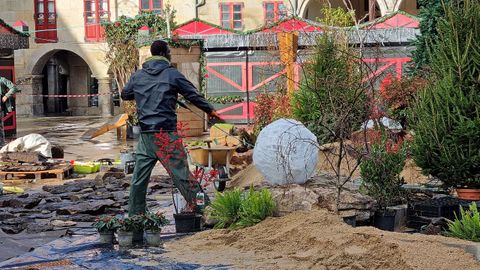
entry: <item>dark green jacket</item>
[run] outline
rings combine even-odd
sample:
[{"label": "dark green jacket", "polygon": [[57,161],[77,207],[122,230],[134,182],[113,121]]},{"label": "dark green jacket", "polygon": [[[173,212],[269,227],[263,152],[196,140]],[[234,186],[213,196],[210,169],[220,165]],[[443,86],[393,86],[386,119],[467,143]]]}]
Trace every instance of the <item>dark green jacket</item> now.
[{"label": "dark green jacket", "polygon": [[[7,112],[11,112],[13,110],[13,106],[11,98],[11,96],[18,92],[19,92],[15,85],[9,80],[3,77],[0,77],[0,93],[1,97],[5,96],[8,97],[8,100],[7,100],[5,105]],[[8,90],[10,91],[6,92],[6,88],[10,89]]]}]

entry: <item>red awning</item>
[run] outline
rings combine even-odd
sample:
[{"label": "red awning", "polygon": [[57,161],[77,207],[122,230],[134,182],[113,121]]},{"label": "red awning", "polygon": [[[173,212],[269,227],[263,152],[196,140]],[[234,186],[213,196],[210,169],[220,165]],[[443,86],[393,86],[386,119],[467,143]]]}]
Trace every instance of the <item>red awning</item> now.
[{"label": "red awning", "polygon": [[221,27],[198,20],[194,20],[181,25],[176,29],[173,32],[174,35],[182,36],[189,35],[209,35],[228,34],[232,34],[232,32],[221,28]]},{"label": "red awning", "polygon": [[367,26],[368,29],[379,29],[402,28],[418,28],[419,26],[419,20],[415,17],[408,14],[396,13],[390,17],[382,18],[377,19],[379,20],[373,21],[371,25]]},{"label": "red awning", "polygon": [[264,29],[260,31],[263,32],[272,32],[276,33],[281,32],[290,32],[295,31],[306,32],[310,32],[323,31],[320,27],[310,24],[305,21],[294,18],[293,18],[286,20],[273,25],[273,26]]}]

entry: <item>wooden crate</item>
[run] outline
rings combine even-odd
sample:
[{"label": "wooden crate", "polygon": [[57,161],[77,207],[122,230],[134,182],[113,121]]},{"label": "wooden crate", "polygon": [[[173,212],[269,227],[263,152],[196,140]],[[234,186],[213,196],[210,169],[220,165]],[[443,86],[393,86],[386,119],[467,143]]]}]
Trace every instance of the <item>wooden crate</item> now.
[{"label": "wooden crate", "polygon": [[189,110],[182,108],[177,108],[177,121],[183,123],[186,127],[186,132],[183,133],[188,137],[195,137],[202,136],[205,129],[205,113],[196,107],[192,105],[186,105],[191,109],[196,113],[194,113]]}]

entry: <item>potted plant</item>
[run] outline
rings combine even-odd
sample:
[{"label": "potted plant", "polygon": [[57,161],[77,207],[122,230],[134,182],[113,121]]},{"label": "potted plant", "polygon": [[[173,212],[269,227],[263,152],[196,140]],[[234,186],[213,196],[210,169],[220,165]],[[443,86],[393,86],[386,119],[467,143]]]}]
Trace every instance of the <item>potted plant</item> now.
[{"label": "potted plant", "polygon": [[143,217],[143,227],[145,231],[146,235],[146,240],[148,244],[148,245],[155,246],[159,246],[161,241],[160,236],[161,228],[166,225],[169,224],[169,220],[166,218],[162,212],[157,212],[155,213],[147,211]]},{"label": "potted plant", "polygon": [[119,225],[120,225],[117,232],[119,246],[124,247],[128,247],[132,246],[133,241],[133,237],[134,231],[142,231],[143,229],[143,217],[140,215],[134,215],[136,216],[128,217],[119,220]]},{"label": "potted plant", "polygon": [[176,211],[173,216],[174,216],[175,221],[176,233],[186,233],[197,232],[201,230],[201,219],[202,215],[195,212],[197,205],[188,203],[187,202],[187,206],[179,212],[180,211]]},{"label": "potted plant", "polygon": [[140,129],[137,110],[135,101],[124,101],[124,107],[125,111],[128,115],[127,124],[127,136],[134,139],[138,138],[140,134]]},{"label": "potted plant", "polygon": [[383,136],[380,142],[373,143],[368,154],[364,159],[360,165],[360,171],[362,179],[362,188],[367,194],[375,199],[377,203],[378,209],[375,213],[374,224],[378,229],[393,231],[395,228],[395,219],[396,211],[388,209],[389,207],[397,205],[403,201],[404,197],[404,191],[402,188],[404,181],[400,174],[404,167],[407,154],[406,148],[402,142],[395,143]]},{"label": "potted plant", "polygon": [[480,115],[478,111],[478,105],[480,101],[478,82],[480,71],[477,64],[472,64],[472,59],[478,59],[479,53],[471,41],[480,39],[480,32],[473,25],[480,25],[480,6],[477,1],[466,1],[460,5],[455,1],[450,1],[443,6],[445,15],[437,24],[438,34],[428,56],[431,58],[430,73],[426,75],[430,80],[424,90],[420,91],[412,114],[414,134],[412,148],[412,152],[415,163],[420,167],[425,175],[430,175],[442,181],[446,188],[455,188],[460,199],[475,200],[480,200]]},{"label": "potted plant", "polygon": [[119,221],[116,217],[112,216],[108,216],[104,215],[96,219],[95,223],[93,223],[93,225],[97,230],[100,236],[99,241],[104,244],[112,244],[113,242],[114,237],[114,233],[120,226]]}]

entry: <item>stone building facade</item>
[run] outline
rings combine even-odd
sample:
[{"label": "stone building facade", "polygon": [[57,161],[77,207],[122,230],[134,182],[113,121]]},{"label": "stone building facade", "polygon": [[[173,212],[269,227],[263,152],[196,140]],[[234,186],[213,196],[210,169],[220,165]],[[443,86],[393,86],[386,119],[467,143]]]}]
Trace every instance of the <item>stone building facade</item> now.
[{"label": "stone building facade", "polygon": [[[38,116],[54,114],[75,115],[98,115],[109,116],[116,112],[111,94],[113,85],[108,73],[108,66],[105,62],[106,45],[102,40],[103,29],[100,25],[101,20],[115,20],[122,15],[133,16],[145,10],[160,10],[169,4],[176,10],[176,22],[181,23],[197,18],[228,28],[233,28],[240,31],[252,30],[280,19],[284,16],[295,16],[315,20],[326,0],[205,0],[1,0],[0,5],[0,18],[11,25],[20,20],[29,26],[30,38],[30,48],[15,51],[15,74],[22,92],[17,97],[17,116]],[[412,14],[417,14],[416,0],[350,0],[358,18],[369,18],[381,16],[400,9]],[[343,6],[343,0],[330,0],[332,7]]]}]

